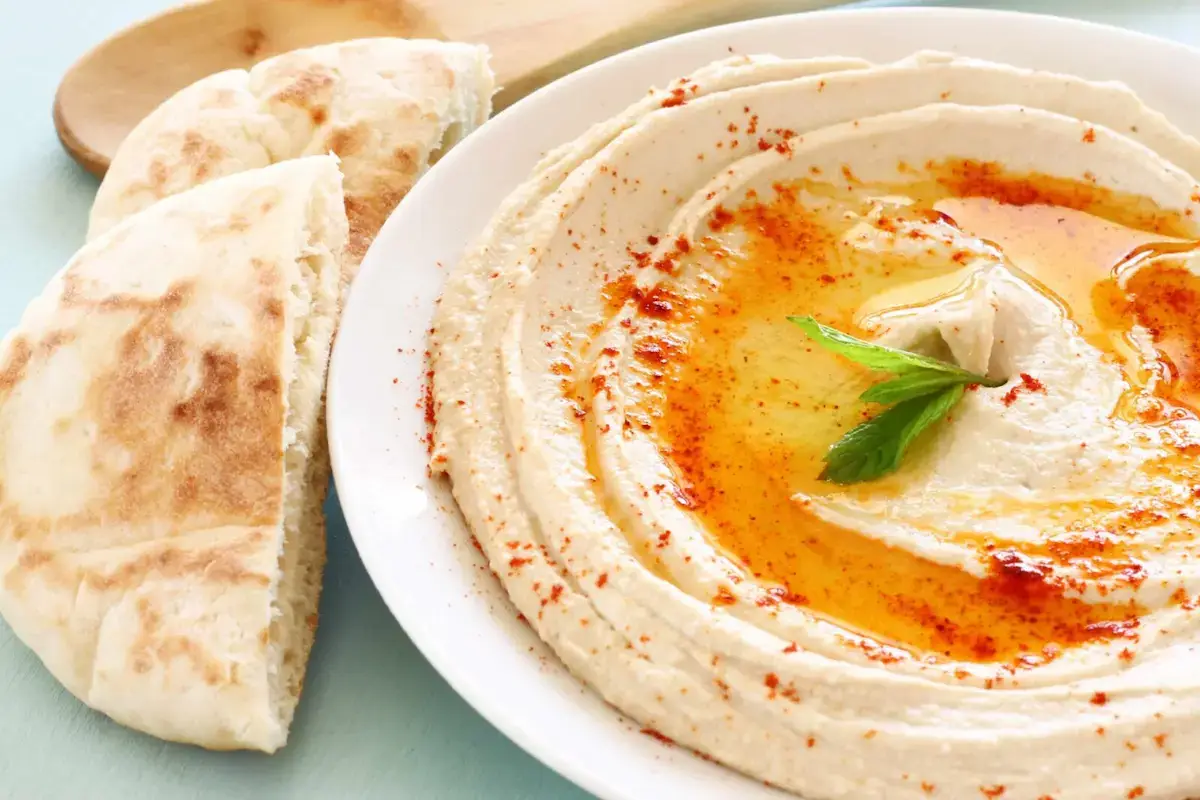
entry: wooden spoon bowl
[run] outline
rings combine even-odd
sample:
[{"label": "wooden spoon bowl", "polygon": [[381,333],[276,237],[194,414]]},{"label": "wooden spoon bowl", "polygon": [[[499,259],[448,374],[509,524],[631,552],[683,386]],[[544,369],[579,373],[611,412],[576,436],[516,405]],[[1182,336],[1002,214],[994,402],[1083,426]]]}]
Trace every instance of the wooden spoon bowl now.
[{"label": "wooden spoon bowl", "polygon": [[488,44],[493,52],[492,64],[502,89],[495,101],[499,109],[543,84],[593,60],[652,39],[721,22],[835,4],[834,0],[204,0],[154,16],[109,38],[81,58],[66,74],[55,97],[54,123],[65,149],[94,175],[103,176],[120,142],[141,119],[176,91],[208,75],[232,68],[246,68],[268,57],[294,49],[357,38],[385,36],[445,39]]}]

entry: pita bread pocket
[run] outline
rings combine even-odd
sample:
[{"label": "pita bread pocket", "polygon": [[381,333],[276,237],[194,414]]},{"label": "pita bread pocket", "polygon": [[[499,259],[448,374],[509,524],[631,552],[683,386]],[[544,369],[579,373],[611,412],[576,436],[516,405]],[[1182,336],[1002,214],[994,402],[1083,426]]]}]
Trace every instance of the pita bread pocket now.
[{"label": "pita bread pocket", "polygon": [[116,721],[159,737],[219,749],[249,748],[272,752],[285,743],[312,643],[325,549],[322,511],[329,470],[321,412],[326,367],[338,309],[342,252],[348,236],[338,159],[319,155],[226,177],[166,199],[116,225],[87,244],[30,305],[17,328],[0,345],[0,614],[70,692]]},{"label": "pita bread pocket", "polygon": [[490,114],[494,83],[486,47],[434,41],[379,38],[350,41],[289,52],[259,63],[249,70],[232,70],[210,76],[178,92],[142,121],[121,145],[103,181],[91,213],[89,239],[99,235],[124,218],[165,197],[219,177],[297,157],[333,152],[341,159],[351,234],[346,262],[349,280],[384,221],[420,176],[438,156],[484,122]]}]

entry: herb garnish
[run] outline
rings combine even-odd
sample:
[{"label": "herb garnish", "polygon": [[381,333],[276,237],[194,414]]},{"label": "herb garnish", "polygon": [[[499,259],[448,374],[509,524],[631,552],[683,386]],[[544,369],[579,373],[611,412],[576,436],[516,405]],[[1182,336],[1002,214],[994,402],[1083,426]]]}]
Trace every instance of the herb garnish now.
[{"label": "herb garnish", "polygon": [[905,452],[921,433],[946,416],[963,397],[966,387],[974,385],[995,387],[1005,384],[934,358],[864,341],[819,323],[811,316],[790,316],[790,320],[822,347],[873,370],[891,373],[896,376],[871,386],[859,396],[862,401],[890,405],[887,409],[850,430],[827,451],[820,479],[839,484],[849,484],[877,479],[898,469]]}]

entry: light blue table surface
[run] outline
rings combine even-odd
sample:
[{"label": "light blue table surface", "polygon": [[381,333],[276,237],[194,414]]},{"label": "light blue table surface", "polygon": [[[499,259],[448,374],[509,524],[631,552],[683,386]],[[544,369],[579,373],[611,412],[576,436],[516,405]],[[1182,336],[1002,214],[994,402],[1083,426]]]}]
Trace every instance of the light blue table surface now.
[{"label": "light blue table surface", "polygon": [[[456,695],[419,654],[386,609],[366,575],[334,501],[329,518],[330,551],[318,638],[291,744],[278,755],[218,754],[160,742],[125,730],[78,704],[50,678],[37,661],[0,622],[0,797],[23,800],[105,798],[402,798],[573,799],[587,796],[511,744]],[[168,6],[168,0],[0,0],[0,241],[5,244],[0,266],[0,332],[14,325],[25,305],[81,244],[96,183],[59,149],[49,113],[57,80],[79,54],[120,27]],[[927,2],[922,5],[957,5],[1045,12],[1119,25],[1200,45],[1200,0],[986,0],[982,2]],[[892,0],[874,0],[864,5],[913,5]]]}]

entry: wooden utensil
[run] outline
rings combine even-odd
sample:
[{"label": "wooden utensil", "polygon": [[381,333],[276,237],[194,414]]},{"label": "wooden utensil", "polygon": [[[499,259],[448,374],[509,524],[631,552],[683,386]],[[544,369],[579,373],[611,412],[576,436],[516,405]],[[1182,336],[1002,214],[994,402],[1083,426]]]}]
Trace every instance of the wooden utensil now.
[{"label": "wooden utensil", "polygon": [[65,149],[90,172],[102,177],[119,143],[145,115],[179,89],[214,72],[251,65],[270,56],[294,49],[360,37],[393,36],[446,39],[487,44],[493,51],[492,65],[503,88],[495,100],[499,109],[553,79],[598,58],[656,38],[727,21],[836,4],[835,0],[201,0],[143,21],[111,37],[81,58],[65,75],[55,98],[54,122]]}]

